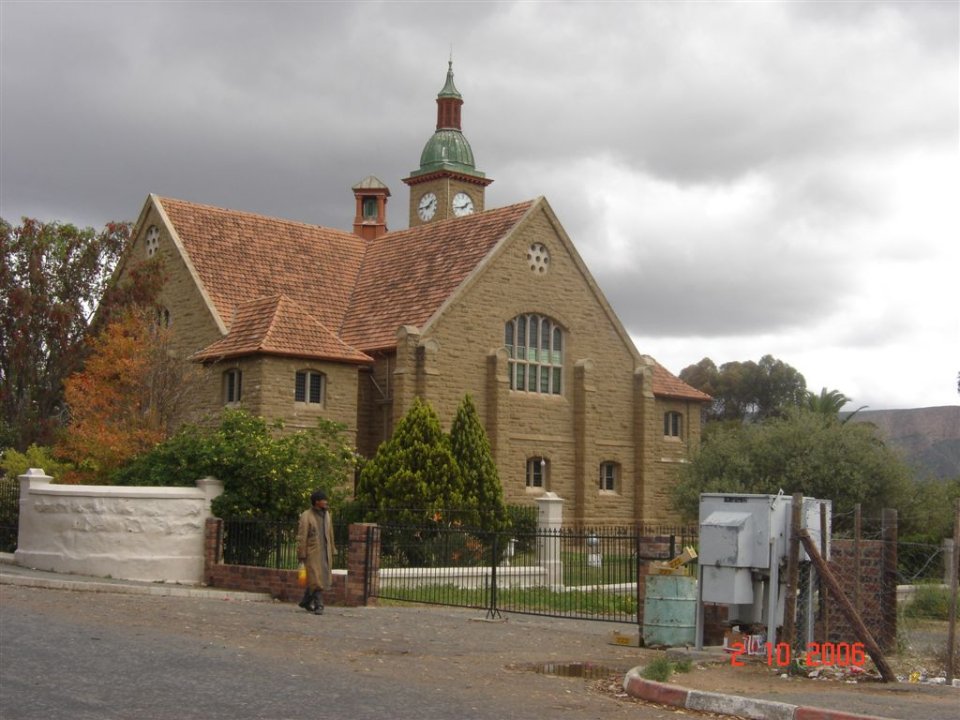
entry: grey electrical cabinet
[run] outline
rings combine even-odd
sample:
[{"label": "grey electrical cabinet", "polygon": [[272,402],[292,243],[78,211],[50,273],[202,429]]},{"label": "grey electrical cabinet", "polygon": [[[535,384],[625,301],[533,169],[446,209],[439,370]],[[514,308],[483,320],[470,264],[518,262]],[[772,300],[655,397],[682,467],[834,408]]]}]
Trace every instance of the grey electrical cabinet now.
[{"label": "grey electrical cabinet", "polygon": [[[699,526],[699,602],[729,605],[729,617],[742,619],[751,623],[766,622],[771,630],[782,621],[783,605],[781,578],[789,549],[792,497],[787,495],[727,494],[714,493],[700,495]],[[806,529],[823,557],[829,560],[829,545],[831,501],[804,497],[801,513],[801,527]],[[809,562],[809,558],[801,547],[800,562]],[[826,528],[821,528],[821,517],[825,518]],[[698,643],[703,639],[698,631]]]}]

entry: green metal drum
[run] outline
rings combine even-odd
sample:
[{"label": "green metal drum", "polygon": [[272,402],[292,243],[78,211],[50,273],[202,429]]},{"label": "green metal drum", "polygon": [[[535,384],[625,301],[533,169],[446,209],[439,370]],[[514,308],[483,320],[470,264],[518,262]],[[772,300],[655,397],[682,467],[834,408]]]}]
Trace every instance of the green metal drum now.
[{"label": "green metal drum", "polygon": [[661,646],[674,647],[694,644],[695,636],[697,589],[696,579],[688,576],[651,575],[646,578],[643,630],[643,638],[645,646]]}]

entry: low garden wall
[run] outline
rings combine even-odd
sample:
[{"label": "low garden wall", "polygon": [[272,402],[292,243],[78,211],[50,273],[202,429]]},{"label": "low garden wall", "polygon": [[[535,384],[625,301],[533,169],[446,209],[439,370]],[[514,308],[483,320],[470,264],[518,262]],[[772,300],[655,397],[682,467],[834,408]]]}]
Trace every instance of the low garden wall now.
[{"label": "low garden wall", "polygon": [[[276,599],[283,601],[299,600],[304,590],[298,585],[297,571],[292,569],[280,569],[223,563],[223,521],[218,518],[212,517],[207,519],[205,527],[203,579],[207,585],[221,589],[268,593]],[[323,590],[324,603],[330,605],[357,606],[369,604],[376,594],[380,556],[379,549],[379,535],[369,531],[374,526],[364,523],[349,525],[347,570],[333,569],[332,587]]]},{"label": "low garden wall", "polygon": [[19,565],[58,572],[144,581],[195,584],[203,583],[205,522],[210,515],[210,502],[223,492],[222,482],[212,478],[197,480],[197,487],[130,487],[56,484],[40,469],[33,468],[20,477],[20,508],[18,538],[15,560]]}]

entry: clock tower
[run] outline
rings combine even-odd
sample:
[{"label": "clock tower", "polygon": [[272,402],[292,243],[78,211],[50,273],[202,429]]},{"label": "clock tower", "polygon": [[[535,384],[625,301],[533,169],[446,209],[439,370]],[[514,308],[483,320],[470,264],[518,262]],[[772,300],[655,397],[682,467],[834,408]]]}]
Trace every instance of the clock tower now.
[{"label": "clock tower", "polygon": [[485,187],[493,181],[476,169],[472,150],[461,129],[461,108],[464,102],[453,82],[452,59],[448,65],[446,81],[437,98],[437,122],[436,131],[426,144],[421,154],[420,167],[403,180],[410,188],[409,227],[483,211]]}]

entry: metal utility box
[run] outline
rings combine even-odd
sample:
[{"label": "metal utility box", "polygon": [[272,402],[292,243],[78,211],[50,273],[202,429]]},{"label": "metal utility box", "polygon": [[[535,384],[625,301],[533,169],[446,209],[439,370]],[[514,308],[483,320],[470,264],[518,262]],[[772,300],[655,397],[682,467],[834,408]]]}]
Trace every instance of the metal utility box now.
[{"label": "metal utility box", "polygon": [[[699,625],[703,602],[729,605],[729,616],[750,623],[766,622],[770,638],[776,626],[782,621],[784,589],[781,585],[781,574],[785,569],[789,545],[793,497],[785,495],[728,494],[713,493],[700,495],[699,522],[700,526],[698,627],[697,644],[702,644],[702,629]],[[829,560],[829,541],[831,501],[804,497],[802,501],[801,526],[807,530],[822,556]],[[826,547],[821,547],[821,506],[825,506],[825,529]],[[809,562],[809,558],[801,547],[800,562]]]}]

